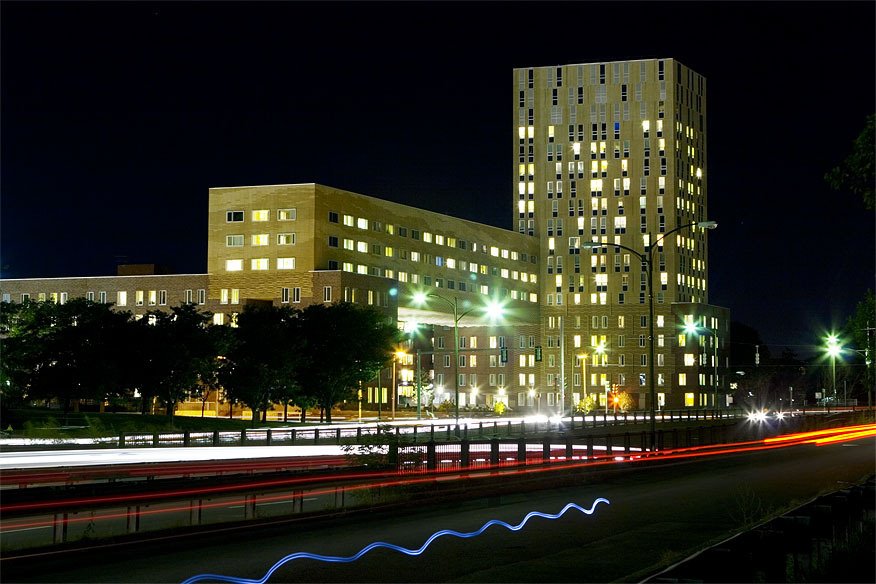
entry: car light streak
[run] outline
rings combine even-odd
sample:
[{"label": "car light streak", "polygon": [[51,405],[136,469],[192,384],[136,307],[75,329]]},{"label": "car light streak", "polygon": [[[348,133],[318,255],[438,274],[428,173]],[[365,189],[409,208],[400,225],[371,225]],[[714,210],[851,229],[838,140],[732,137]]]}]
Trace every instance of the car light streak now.
[{"label": "car light streak", "polygon": [[[581,468],[595,468],[624,463],[636,463],[657,460],[681,460],[712,456],[745,453],[810,444],[819,446],[863,438],[876,435],[876,424],[870,424],[796,434],[753,441],[717,445],[688,447],[654,452],[642,452],[608,456],[604,455],[576,461],[556,461],[549,464],[529,467],[511,467],[501,464],[466,470],[454,467],[422,473],[415,477],[400,475],[394,471],[365,473],[348,473],[319,477],[256,482],[222,487],[200,488],[87,499],[72,499],[8,505],[0,505],[0,512],[36,511],[95,503],[139,506],[146,499],[190,497],[243,490],[280,488],[286,486],[302,486],[308,482],[320,482],[324,487],[306,491],[307,496],[332,495],[340,488],[348,492],[374,488],[480,479],[495,476],[500,470],[502,474],[525,475]],[[0,533],[54,525],[57,521],[23,517],[19,521],[4,519],[0,526]],[[62,522],[70,524],[128,517],[128,511],[107,510],[104,514],[97,510],[81,517],[65,517]],[[157,509],[138,509],[137,513],[141,516],[190,511],[190,503]],[[202,509],[245,504],[247,499],[235,499],[219,502],[198,502]],[[259,495],[259,504],[289,499],[289,492],[272,495]],[[365,481],[361,483],[337,485],[338,481]]]},{"label": "car light streak", "polygon": [[869,430],[871,431],[876,430],[876,424],[862,424],[864,425],[847,426],[839,428],[834,428],[816,431],[805,432],[763,439],[765,443],[770,443],[788,441],[793,441],[804,440],[810,438],[818,438],[831,435],[846,434]]},{"label": "car light streak", "polygon": [[595,500],[588,510],[574,503],[568,503],[558,514],[549,514],[537,511],[529,512],[518,525],[511,525],[503,521],[495,519],[487,521],[479,530],[464,533],[453,530],[441,530],[434,533],[428,538],[420,548],[412,549],[385,542],[374,542],[364,547],[357,553],[351,556],[329,556],[305,552],[297,552],[286,556],[270,567],[262,578],[258,579],[239,578],[235,577],[215,574],[200,574],[184,580],[181,584],[192,584],[203,581],[217,581],[235,584],[264,584],[281,567],[287,563],[300,559],[311,559],[331,563],[348,563],[356,561],[372,550],[379,548],[387,548],[411,556],[421,555],[438,538],[447,535],[451,535],[462,539],[471,538],[481,535],[492,525],[498,525],[506,528],[511,531],[520,531],[532,517],[540,517],[552,520],[558,519],[571,509],[575,509],[589,515],[594,514],[597,504],[602,503],[610,504],[610,500],[600,497]]},{"label": "car light streak", "polygon": [[308,484],[363,479],[372,479],[381,477],[398,476],[394,471],[373,473],[346,473],[332,476],[312,477],[301,477],[286,479],[267,480],[230,485],[161,491],[155,492],[144,492],[119,496],[91,497],[75,499],[63,499],[30,503],[4,504],[0,503],[0,513],[18,512],[32,510],[45,510],[72,505],[85,505],[121,503],[140,501],[145,502],[150,500],[196,496],[203,496],[243,490],[297,486],[304,486]]}]

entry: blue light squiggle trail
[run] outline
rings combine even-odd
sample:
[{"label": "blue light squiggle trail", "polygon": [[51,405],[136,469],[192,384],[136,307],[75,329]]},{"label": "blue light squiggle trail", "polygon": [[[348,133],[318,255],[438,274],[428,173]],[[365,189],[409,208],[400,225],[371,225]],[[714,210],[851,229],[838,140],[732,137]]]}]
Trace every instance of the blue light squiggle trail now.
[{"label": "blue light squiggle trail", "polygon": [[517,531],[523,528],[530,518],[537,516],[548,519],[558,519],[570,509],[576,509],[587,515],[593,514],[598,503],[610,504],[610,500],[603,498],[597,498],[589,509],[585,509],[574,503],[568,503],[558,514],[550,514],[534,511],[527,514],[519,524],[513,526],[503,521],[494,519],[487,522],[477,531],[465,533],[449,530],[441,530],[431,535],[419,549],[410,549],[384,542],[374,542],[368,545],[354,555],[345,557],[314,554],[306,552],[297,552],[286,556],[277,562],[259,579],[251,579],[213,574],[200,574],[189,578],[181,584],[192,584],[203,581],[213,581],[226,582],[234,584],[265,584],[276,570],[287,563],[299,559],[310,559],[335,563],[348,563],[356,561],[372,550],[378,548],[388,548],[410,556],[416,556],[422,554],[434,540],[445,535],[451,535],[461,538],[470,538],[483,534],[491,525],[500,525],[512,531]]}]

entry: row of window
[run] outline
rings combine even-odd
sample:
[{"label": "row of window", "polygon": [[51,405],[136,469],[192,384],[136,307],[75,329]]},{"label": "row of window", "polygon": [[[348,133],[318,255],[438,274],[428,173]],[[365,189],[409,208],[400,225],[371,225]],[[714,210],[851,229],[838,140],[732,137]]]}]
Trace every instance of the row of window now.
[{"label": "row of window", "polygon": [[[588,78],[587,74],[589,71],[589,85],[605,85],[608,66],[611,65],[611,79],[613,84],[630,82],[631,63],[637,67],[639,72],[639,81],[643,83],[649,80],[648,71],[653,69],[651,61],[638,61],[634,63],[627,61],[619,61],[615,62],[567,65],[568,69],[576,73],[578,87],[583,86]],[[564,66],[550,66],[541,68],[546,74],[546,83],[548,87],[563,87]],[[534,89],[534,69],[530,68],[525,70],[519,70],[518,81],[519,88],[523,88],[524,84],[530,89]],[[664,60],[657,60],[657,81],[664,81],[666,68]],[[681,65],[677,64],[677,76],[681,79]],[[694,84],[697,79],[691,74],[689,83]]]},{"label": "row of window", "polygon": [[360,229],[373,231],[406,237],[411,239],[462,250],[468,250],[515,261],[537,263],[537,257],[526,253],[493,246],[471,242],[451,236],[447,236],[426,231],[398,226],[364,218],[358,218],[346,214],[342,215],[334,211],[329,211],[329,223],[340,223],[343,217],[343,225]]},{"label": "row of window", "polygon": [[[297,218],[297,209],[293,208],[288,208],[284,209],[278,209],[276,215],[277,221],[295,221]],[[270,221],[271,213],[269,209],[251,210],[250,217],[252,222],[266,222]],[[245,210],[228,210],[226,213],[226,223],[237,223],[244,222],[246,214]]]},{"label": "row of window", "polygon": [[[250,261],[250,270],[255,271],[265,271],[270,269],[270,262],[269,258],[252,258]],[[292,257],[286,257],[282,258],[276,258],[276,270],[294,270],[296,266],[296,258]],[[244,267],[244,259],[229,259],[225,261],[225,270],[228,272],[234,272],[243,271]]]},{"label": "row of window", "polygon": [[[406,260],[416,263],[424,263],[438,267],[450,269],[456,269],[474,274],[489,275],[526,282],[537,283],[537,278],[536,274],[494,266],[490,266],[443,256],[435,256],[431,254],[395,248],[376,243],[369,244],[368,242],[343,238],[343,250],[391,258]],[[339,247],[339,242],[336,237],[329,236],[329,247]]]},{"label": "row of window", "polygon": [[[276,245],[295,245],[297,238],[296,233],[292,232],[280,233],[276,234]],[[255,246],[269,246],[271,239],[270,234],[263,233],[261,234],[254,234],[250,236],[250,245]],[[241,234],[226,235],[226,247],[244,247],[245,236]]]},{"label": "row of window", "polygon": [[[479,293],[483,295],[490,295],[495,291],[495,287],[486,284],[469,281],[459,281],[403,271],[396,271],[376,266],[370,266],[363,264],[354,264],[350,262],[345,262],[339,267],[345,272],[396,279],[400,282],[426,286],[432,286],[465,292]],[[510,289],[502,287],[498,289],[501,297],[509,297],[515,300],[529,301],[534,303],[538,301],[538,293],[528,292],[524,290]],[[337,261],[329,260],[329,270],[338,269]]]},{"label": "row of window", "polygon": [[[166,306],[168,301],[167,290],[138,290],[133,292],[133,306]],[[184,294],[184,303],[196,303],[202,305],[206,303],[206,289],[187,289]],[[69,296],[67,292],[52,292],[48,293],[38,293],[36,299],[41,302],[49,300],[59,304],[65,304],[68,300]],[[108,303],[108,293],[104,291],[88,291],[84,297],[91,302]],[[115,306],[128,306],[128,291],[116,291]],[[20,303],[31,301],[31,293],[20,293]],[[11,294],[3,293],[2,302],[11,302]]]}]

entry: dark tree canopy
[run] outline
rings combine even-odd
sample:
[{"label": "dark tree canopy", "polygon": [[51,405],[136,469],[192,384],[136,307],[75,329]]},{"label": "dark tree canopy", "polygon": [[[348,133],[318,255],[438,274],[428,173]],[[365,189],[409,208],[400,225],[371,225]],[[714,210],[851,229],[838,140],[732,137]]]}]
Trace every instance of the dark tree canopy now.
[{"label": "dark tree canopy", "polygon": [[830,170],[825,177],[828,184],[837,191],[847,191],[861,197],[867,210],[874,210],[874,183],[876,183],[876,137],[874,137],[874,124],[876,124],[876,115],[872,114],[866,118],[865,126],[853,144],[852,150],[847,156],[842,163]]},{"label": "dark tree canopy", "polygon": [[330,305],[311,305],[301,312],[301,333],[304,340],[303,353],[304,359],[297,373],[299,384],[304,392],[315,397],[319,405],[326,410],[327,421],[331,422],[331,407],[344,399],[352,399],[360,383],[374,378],[379,369],[387,365],[391,359],[393,348],[401,340],[401,333],[397,327],[376,310],[349,303],[337,303]]}]

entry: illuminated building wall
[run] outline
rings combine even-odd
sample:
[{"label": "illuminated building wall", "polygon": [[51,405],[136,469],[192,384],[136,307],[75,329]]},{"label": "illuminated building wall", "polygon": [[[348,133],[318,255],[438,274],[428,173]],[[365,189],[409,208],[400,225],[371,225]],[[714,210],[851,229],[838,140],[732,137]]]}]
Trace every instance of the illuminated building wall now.
[{"label": "illuminated building wall", "polygon": [[[602,395],[605,381],[635,395],[638,407],[647,408],[649,341],[646,271],[636,255],[610,244],[617,243],[644,253],[649,243],[678,226],[711,219],[707,214],[706,79],[671,58],[524,68],[514,69],[513,152],[513,221],[518,232],[534,237],[539,244],[542,310],[541,319],[546,359],[543,383],[558,385],[564,376],[567,386]],[[672,307],[674,302],[708,303],[708,249],[705,229],[683,229],[660,242],[653,255],[655,323],[655,339],[664,341],[655,348],[657,388],[671,408],[686,405],[684,394],[695,392],[694,405],[703,406],[700,384],[678,385],[680,364],[674,342],[679,322]],[[605,242],[605,248],[581,249],[584,241]],[[587,361],[588,372],[575,375],[582,360]],[[604,353],[593,358],[594,346],[602,345]]]}]

